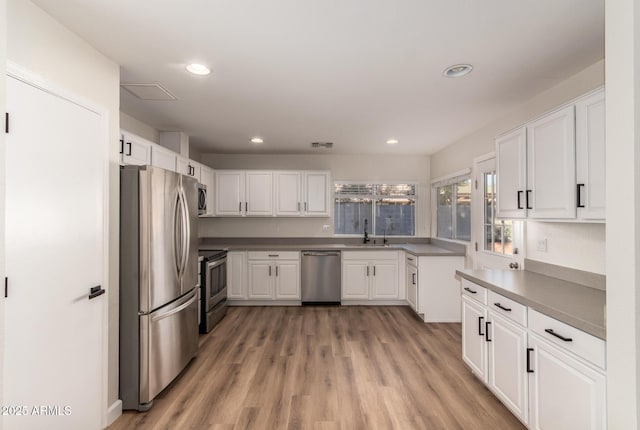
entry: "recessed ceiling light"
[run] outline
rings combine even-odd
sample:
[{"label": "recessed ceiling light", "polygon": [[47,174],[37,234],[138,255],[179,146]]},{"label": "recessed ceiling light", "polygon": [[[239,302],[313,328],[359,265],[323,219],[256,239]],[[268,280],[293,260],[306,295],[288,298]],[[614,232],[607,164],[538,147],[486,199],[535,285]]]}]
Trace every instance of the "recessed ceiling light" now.
[{"label": "recessed ceiling light", "polygon": [[194,74],[199,75],[207,75],[211,73],[210,69],[204,65],[195,63],[190,63],[192,64],[187,65],[186,70]]},{"label": "recessed ceiling light", "polygon": [[262,138],[258,137],[252,137],[250,141],[255,144],[262,144],[264,142]]},{"label": "recessed ceiling light", "polygon": [[444,76],[454,78],[463,76],[469,74],[473,70],[473,66],[469,64],[457,64],[447,68],[443,71]]},{"label": "recessed ceiling light", "polygon": [[390,139],[385,142],[389,145],[394,145],[398,143],[399,141],[396,139]]}]

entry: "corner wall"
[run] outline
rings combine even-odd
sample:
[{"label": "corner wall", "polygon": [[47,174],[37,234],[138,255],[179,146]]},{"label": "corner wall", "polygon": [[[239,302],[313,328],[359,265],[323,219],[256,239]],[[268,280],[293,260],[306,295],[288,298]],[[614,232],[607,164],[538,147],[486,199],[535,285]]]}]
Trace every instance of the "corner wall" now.
[{"label": "corner wall", "polygon": [[108,273],[104,275],[108,297],[108,390],[105,408],[117,401],[118,395],[118,355],[119,229],[119,66],[96,50],[83,40],[63,26],[42,10],[27,0],[7,0],[7,59],[57,85],[106,109],[109,116],[109,159],[104,161],[108,168],[108,199],[109,211],[106,215],[109,229],[108,242],[105,246],[105,258],[108,263]]},{"label": "corner wall", "polygon": [[[418,183],[417,192],[419,196],[416,209],[417,227],[416,232],[419,237],[429,237],[430,207],[430,194],[428,186],[430,175],[430,161],[428,156],[341,155],[316,154],[302,155],[202,154],[202,164],[218,169],[307,170],[331,170],[331,181],[343,180],[364,181],[405,181]],[[326,218],[257,218],[201,218],[199,224],[199,237],[317,237],[333,235],[333,216]],[[323,231],[324,224],[330,225],[330,232]]]},{"label": "corner wall", "polygon": [[[5,262],[5,174],[5,133],[0,133],[0,279],[4,279],[6,275]],[[5,92],[6,84],[6,26],[7,22],[6,7],[6,0],[0,0],[0,113],[6,112],[6,96]],[[4,300],[0,300],[0,351],[4,351],[4,333],[5,327]],[[4,366],[3,353],[0,353],[0,387],[4,387],[4,381],[3,372]],[[3,396],[3,390],[0,389],[0,405],[4,405]],[[0,418],[0,430],[4,428],[2,416]]]}]

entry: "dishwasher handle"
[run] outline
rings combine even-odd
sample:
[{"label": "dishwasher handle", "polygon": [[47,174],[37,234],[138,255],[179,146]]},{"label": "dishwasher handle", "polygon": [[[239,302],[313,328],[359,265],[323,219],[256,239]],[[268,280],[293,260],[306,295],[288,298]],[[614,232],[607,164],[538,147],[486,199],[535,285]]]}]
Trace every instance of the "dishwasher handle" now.
[{"label": "dishwasher handle", "polygon": [[341,255],[339,251],[331,252],[332,251],[327,252],[311,251],[303,251],[301,256],[316,256],[320,257],[329,256],[339,256]]}]

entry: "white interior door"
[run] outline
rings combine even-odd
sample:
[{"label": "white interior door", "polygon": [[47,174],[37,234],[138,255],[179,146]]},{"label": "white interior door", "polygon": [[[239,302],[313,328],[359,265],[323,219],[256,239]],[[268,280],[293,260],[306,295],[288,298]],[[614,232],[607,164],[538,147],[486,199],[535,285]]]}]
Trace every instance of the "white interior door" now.
[{"label": "white interior door", "polygon": [[6,138],[6,267],[9,289],[5,299],[4,404],[16,407],[23,416],[6,415],[4,424],[6,429],[71,429],[101,429],[104,404],[103,381],[106,295],[88,300],[90,288],[103,284],[104,206],[107,131],[104,117],[84,107],[12,77],[7,78],[7,109],[11,114],[10,131]]},{"label": "white interior door", "polygon": [[497,193],[496,162],[494,157],[485,157],[474,162],[473,210],[472,219],[473,220],[472,237],[474,244],[474,267],[478,269],[490,268],[505,269],[516,263],[518,268],[522,268],[524,258],[523,251],[523,236],[524,222],[516,220],[496,219],[497,210],[496,203],[498,197]]}]

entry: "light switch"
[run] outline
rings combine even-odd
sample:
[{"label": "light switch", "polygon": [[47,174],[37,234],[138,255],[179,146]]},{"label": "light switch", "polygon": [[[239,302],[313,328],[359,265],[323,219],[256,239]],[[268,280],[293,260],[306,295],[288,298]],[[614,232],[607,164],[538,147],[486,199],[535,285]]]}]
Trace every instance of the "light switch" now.
[{"label": "light switch", "polygon": [[542,252],[547,252],[547,238],[543,238],[545,239],[539,239],[537,242],[537,251]]}]

